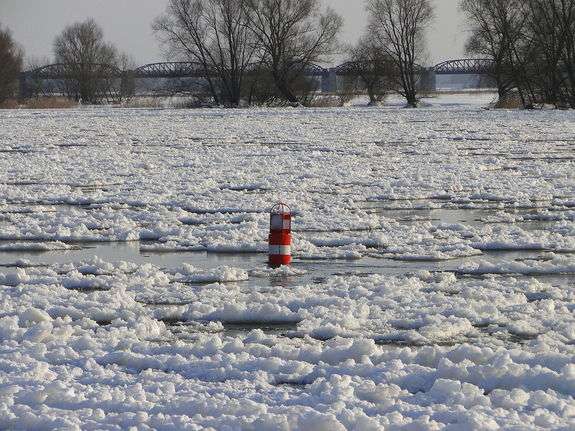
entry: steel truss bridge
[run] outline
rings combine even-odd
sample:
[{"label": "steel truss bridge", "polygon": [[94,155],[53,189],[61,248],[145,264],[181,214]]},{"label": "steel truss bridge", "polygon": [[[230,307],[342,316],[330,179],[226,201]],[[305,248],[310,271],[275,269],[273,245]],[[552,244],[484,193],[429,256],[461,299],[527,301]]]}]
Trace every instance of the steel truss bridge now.
[{"label": "steel truss bridge", "polygon": [[463,74],[486,75],[491,73],[494,67],[494,62],[490,59],[459,59],[457,60],[451,60],[440,63],[434,66],[432,69],[437,75],[459,75]]},{"label": "steel truss bridge", "polygon": [[[139,79],[166,79],[189,78],[205,79],[219,76],[215,70],[207,70],[198,62],[161,62],[147,64],[132,70],[121,70],[114,66],[102,64],[91,65],[96,77],[123,79],[128,77]],[[420,74],[425,77],[428,89],[434,89],[436,75],[488,75],[493,68],[493,61],[488,59],[457,59],[443,62],[429,68],[419,66]],[[51,64],[30,71],[24,72],[20,75],[20,97],[27,97],[30,93],[31,82],[38,82],[46,80],[66,80],[71,78],[70,67],[63,64]],[[358,68],[358,63],[348,62],[336,67],[326,68],[313,64],[309,65],[303,72],[308,77],[320,78],[322,82],[321,87],[322,92],[333,92],[336,87],[337,77],[356,75]]]},{"label": "steel truss bridge", "polygon": [[[60,79],[69,79],[71,75],[80,72],[77,68],[60,63],[41,67],[37,69],[27,72],[23,73],[35,79],[53,80]],[[93,65],[88,65],[91,72],[97,77],[120,77],[123,73],[120,69],[115,66],[104,64],[91,64]]]},{"label": "steel truss bridge", "polygon": [[199,63],[193,62],[163,62],[159,63],[152,63],[141,66],[132,71],[133,78],[204,78],[218,75],[214,72],[208,71]]}]

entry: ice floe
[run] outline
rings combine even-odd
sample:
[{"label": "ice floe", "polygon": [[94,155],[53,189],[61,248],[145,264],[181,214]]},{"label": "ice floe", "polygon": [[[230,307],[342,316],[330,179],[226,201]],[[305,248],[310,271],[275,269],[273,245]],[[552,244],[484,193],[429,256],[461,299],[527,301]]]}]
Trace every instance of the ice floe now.
[{"label": "ice floe", "polygon": [[[445,96],[418,110],[374,109],[124,110],[105,108],[58,111],[0,111],[2,125],[0,167],[0,429],[329,430],[371,430],[572,429],[575,423],[575,261],[575,200],[573,113],[485,111],[454,96]],[[267,269],[268,207],[280,199],[294,206],[294,264],[291,268]],[[99,255],[99,244],[133,244],[135,258]]]}]

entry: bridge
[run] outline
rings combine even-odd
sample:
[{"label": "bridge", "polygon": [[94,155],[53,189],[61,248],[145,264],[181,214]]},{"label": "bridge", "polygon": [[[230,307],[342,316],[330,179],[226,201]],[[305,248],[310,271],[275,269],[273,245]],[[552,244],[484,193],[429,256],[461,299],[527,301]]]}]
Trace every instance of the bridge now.
[{"label": "bridge", "polygon": [[193,62],[162,62],[160,63],[153,63],[144,65],[137,68],[132,71],[134,78],[157,78],[204,78],[208,76],[212,77],[217,75],[212,71],[206,70],[201,63]]},{"label": "bridge", "polygon": [[451,60],[445,61],[434,66],[432,69],[437,75],[446,75],[469,74],[479,75],[488,74],[493,70],[494,64],[493,60],[489,59],[460,59],[456,60]]},{"label": "bridge", "polygon": [[[91,66],[97,77],[106,78],[125,79],[129,78],[140,79],[166,79],[189,78],[204,79],[210,77],[217,77],[216,71],[206,69],[202,64],[195,62],[160,62],[143,65],[132,70],[121,70],[115,66],[102,64]],[[429,68],[419,66],[421,84],[424,89],[432,91],[436,89],[436,76],[441,75],[488,75],[493,68],[493,61],[489,59],[457,59],[445,61]],[[63,64],[52,64],[21,73],[20,78],[20,97],[25,98],[31,96],[33,83],[52,80],[53,81],[71,79],[70,67]],[[321,81],[321,92],[326,93],[336,92],[338,77],[357,75],[358,63],[347,62],[335,67],[327,68],[313,64],[309,65],[304,72],[306,76],[315,78]]]}]

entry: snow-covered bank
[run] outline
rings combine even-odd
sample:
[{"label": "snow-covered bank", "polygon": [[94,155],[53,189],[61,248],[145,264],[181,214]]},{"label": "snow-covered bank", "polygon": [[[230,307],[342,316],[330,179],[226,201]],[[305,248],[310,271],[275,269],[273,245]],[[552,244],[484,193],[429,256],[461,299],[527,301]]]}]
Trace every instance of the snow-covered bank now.
[{"label": "snow-covered bank", "polygon": [[[415,110],[385,108],[351,109],[151,110],[105,109],[0,112],[0,335],[0,429],[39,429],[288,430],[365,430],[572,429],[575,425],[575,168],[575,122],[571,112],[484,111],[459,96],[430,99],[431,107]],[[294,207],[294,267],[271,270],[264,266],[270,206],[281,199]],[[103,248],[109,253],[92,259]]]}]

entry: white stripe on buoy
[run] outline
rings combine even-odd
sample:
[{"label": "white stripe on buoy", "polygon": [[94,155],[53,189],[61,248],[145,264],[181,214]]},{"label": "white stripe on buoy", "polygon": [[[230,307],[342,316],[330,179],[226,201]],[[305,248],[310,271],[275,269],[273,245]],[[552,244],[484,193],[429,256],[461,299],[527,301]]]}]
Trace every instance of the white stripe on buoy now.
[{"label": "white stripe on buoy", "polygon": [[269,254],[272,255],[290,255],[291,253],[291,246],[289,245],[269,245]]}]

